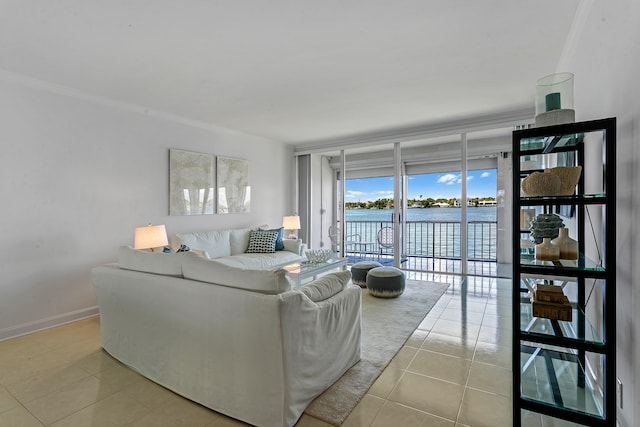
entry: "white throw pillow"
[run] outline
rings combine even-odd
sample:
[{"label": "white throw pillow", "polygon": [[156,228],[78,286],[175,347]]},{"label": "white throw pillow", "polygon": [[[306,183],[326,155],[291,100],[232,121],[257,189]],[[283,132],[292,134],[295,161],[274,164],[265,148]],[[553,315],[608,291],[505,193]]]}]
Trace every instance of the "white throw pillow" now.
[{"label": "white throw pillow", "polygon": [[187,254],[183,259],[182,265],[184,278],[194,280],[221,285],[255,291],[267,294],[278,294],[291,289],[291,285],[285,274],[285,270],[277,269],[267,270],[257,269],[255,270],[232,267],[224,264],[213,259],[207,259],[199,257],[194,254]]},{"label": "white throw pillow", "polygon": [[210,231],[187,233],[177,233],[176,237],[178,245],[182,244],[187,246],[191,249],[198,249],[203,250],[208,254],[210,258],[216,258],[231,255],[231,248],[230,243],[229,230],[212,230]]},{"label": "white throw pillow", "polygon": [[351,277],[351,271],[340,271],[342,272],[331,273],[321,277],[308,285],[299,288],[300,292],[306,295],[310,299],[315,302],[323,301],[337,294],[345,289]]},{"label": "white throw pillow", "polygon": [[174,254],[159,252],[154,252],[142,250],[138,250],[128,246],[119,247],[118,254],[118,264],[120,268],[137,271],[178,277],[182,277],[182,267],[183,253]]}]

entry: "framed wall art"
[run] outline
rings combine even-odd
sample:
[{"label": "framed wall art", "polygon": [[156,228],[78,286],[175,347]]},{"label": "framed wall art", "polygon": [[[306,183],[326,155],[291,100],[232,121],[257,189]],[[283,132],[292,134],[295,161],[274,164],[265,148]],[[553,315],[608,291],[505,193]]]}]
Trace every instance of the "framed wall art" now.
[{"label": "framed wall art", "polygon": [[218,197],[217,204],[217,213],[223,214],[230,213],[243,213],[250,212],[250,194],[249,171],[249,160],[237,159],[217,156],[217,193]]},{"label": "framed wall art", "polygon": [[170,215],[199,215],[214,214],[215,210],[214,202],[214,175],[215,169],[214,156],[206,154],[171,149],[169,155],[170,159],[169,210]]}]

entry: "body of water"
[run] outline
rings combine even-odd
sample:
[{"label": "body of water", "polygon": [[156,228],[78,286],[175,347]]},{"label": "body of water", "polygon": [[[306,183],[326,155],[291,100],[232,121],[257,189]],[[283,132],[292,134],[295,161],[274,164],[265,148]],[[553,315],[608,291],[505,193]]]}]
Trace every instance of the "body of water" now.
[{"label": "body of water", "polygon": [[[461,208],[409,208],[407,211],[407,221],[461,221]],[[345,217],[347,221],[391,221],[393,213],[393,209],[347,209],[345,212]],[[496,207],[469,207],[467,210],[467,217],[468,221],[496,221]]]},{"label": "body of water", "polygon": [[[460,230],[461,208],[412,208],[407,210],[407,215],[405,233],[405,255],[443,258],[460,259]],[[370,243],[366,245],[353,245],[352,249],[357,250],[389,253],[393,250],[388,247],[382,247],[377,239],[378,233],[383,227],[392,227],[393,209],[349,209],[345,211],[347,240],[356,240]],[[496,260],[497,227],[496,220],[496,207],[469,207],[467,211],[468,227],[468,253],[470,259],[483,260]]]}]

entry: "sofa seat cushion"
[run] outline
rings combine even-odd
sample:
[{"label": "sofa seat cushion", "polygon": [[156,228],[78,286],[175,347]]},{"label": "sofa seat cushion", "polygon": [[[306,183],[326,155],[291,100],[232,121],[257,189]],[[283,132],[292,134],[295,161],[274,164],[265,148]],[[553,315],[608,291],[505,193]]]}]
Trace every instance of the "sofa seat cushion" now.
[{"label": "sofa seat cushion", "polygon": [[[287,278],[284,270],[280,269],[250,269],[234,267],[218,261],[218,259],[207,259],[193,254],[187,253],[183,259],[182,267],[182,271],[184,278],[204,282],[269,294],[278,294],[291,289],[291,284]],[[237,258],[239,255],[227,258]]]},{"label": "sofa seat cushion", "polygon": [[285,250],[272,253],[261,253],[241,254],[218,258],[215,260],[230,267],[245,269],[271,269],[276,266],[293,262],[300,261],[302,257],[291,252]]}]

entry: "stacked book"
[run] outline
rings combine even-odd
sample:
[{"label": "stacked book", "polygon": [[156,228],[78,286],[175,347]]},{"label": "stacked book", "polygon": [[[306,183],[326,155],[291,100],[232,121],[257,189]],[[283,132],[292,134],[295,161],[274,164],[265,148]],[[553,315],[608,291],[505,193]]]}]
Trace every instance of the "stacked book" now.
[{"label": "stacked book", "polygon": [[531,300],[532,302],[533,316],[537,317],[546,318],[553,320],[572,321],[572,306],[567,297],[564,295],[560,286],[550,285],[536,284]]}]

